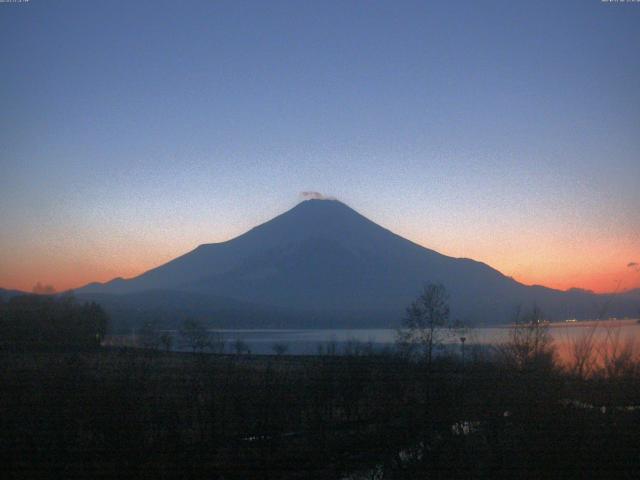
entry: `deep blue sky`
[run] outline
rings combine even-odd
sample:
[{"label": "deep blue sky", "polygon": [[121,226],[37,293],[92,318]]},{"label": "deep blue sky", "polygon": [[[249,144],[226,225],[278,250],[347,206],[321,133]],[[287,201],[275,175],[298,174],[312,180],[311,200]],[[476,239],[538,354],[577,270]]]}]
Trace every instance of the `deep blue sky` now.
[{"label": "deep blue sky", "polygon": [[94,280],[134,275],[203,243],[226,240],[296,204],[303,189],[336,196],[375,221],[419,243],[450,255],[477,258],[524,282],[611,290],[621,280],[624,288],[640,284],[640,275],[626,265],[640,258],[640,4],[612,4],[593,1],[273,2],[156,1],[98,2],[32,0],[22,4],[0,4],[0,286],[28,288],[39,280],[64,289]]}]

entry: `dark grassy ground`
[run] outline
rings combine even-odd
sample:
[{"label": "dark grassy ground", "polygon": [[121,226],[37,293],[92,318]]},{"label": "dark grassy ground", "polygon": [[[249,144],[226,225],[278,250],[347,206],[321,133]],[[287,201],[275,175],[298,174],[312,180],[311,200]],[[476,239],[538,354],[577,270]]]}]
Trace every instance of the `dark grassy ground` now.
[{"label": "dark grassy ground", "polygon": [[496,358],[473,358],[464,365],[454,359],[440,359],[430,367],[389,355],[337,356],[227,356],[103,348],[95,351],[0,352],[0,459],[5,478],[225,478],[229,479],[298,478],[336,479],[341,478],[640,478],[640,411],[618,408],[640,403],[638,368],[610,377],[581,378],[562,372],[546,361],[521,367]]}]

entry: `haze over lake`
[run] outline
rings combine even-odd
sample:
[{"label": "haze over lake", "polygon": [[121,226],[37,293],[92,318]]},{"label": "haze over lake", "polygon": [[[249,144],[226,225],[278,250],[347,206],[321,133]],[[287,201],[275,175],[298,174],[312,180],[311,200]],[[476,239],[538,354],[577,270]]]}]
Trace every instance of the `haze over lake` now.
[{"label": "haze over lake", "polygon": [[[338,355],[355,348],[372,348],[379,351],[395,345],[397,329],[217,329],[210,332],[221,334],[226,353],[234,353],[234,347],[237,340],[243,342],[252,354],[274,354],[274,345],[286,345],[286,354],[301,355],[311,355],[335,351]],[[599,348],[606,344],[615,344],[623,346],[640,338],[640,323],[634,319],[595,322],[559,323],[549,323],[549,332],[553,339],[560,360],[567,360],[573,344],[592,334],[594,343]],[[476,345],[487,346],[498,345],[508,340],[512,326],[473,328],[456,330],[443,342],[455,352],[455,346],[460,344],[460,336],[465,338],[466,347],[471,348]],[[135,344],[137,336],[133,333],[129,335],[108,335],[105,343],[109,345],[126,345]],[[175,336],[175,350],[185,351],[189,348],[182,344],[177,331],[172,330],[171,334]]]}]

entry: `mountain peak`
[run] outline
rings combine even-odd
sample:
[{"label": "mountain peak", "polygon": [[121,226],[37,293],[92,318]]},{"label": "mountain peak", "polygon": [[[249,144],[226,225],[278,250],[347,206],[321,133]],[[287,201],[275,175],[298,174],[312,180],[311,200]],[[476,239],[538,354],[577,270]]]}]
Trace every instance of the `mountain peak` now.
[{"label": "mountain peak", "polygon": [[304,200],[297,204],[293,209],[299,208],[325,208],[325,209],[341,207],[353,211],[353,209],[344,203],[334,198],[313,198]]},{"label": "mountain peak", "polygon": [[324,197],[322,198],[309,198],[301,201],[299,204],[312,203],[339,203],[344,205],[344,203],[333,197]]},{"label": "mountain peak", "polygon": [[318,238],[339,238],[365,242],[372,235],[377,236],[382,232],[389,233],[388,231],[369,220],[347,205],[335,199],[318,199],[314,198],[302,201],[289,210],[274,218],[256,227],[240,237],[259,237],[259,241],[264,245],[270,245],[282,243],[288,243],[311,237]]},{"label": "mountain peak", "polygon": [[370,221],[361,215],[355,210],[346,204],[336,199],[308,199],[299,203],[289,210],[274,218],[274,220],[280,217],[291,215],[310,216],[321,216],[324,220],[344,216],[352,218],[358,217],[368,222]]}]

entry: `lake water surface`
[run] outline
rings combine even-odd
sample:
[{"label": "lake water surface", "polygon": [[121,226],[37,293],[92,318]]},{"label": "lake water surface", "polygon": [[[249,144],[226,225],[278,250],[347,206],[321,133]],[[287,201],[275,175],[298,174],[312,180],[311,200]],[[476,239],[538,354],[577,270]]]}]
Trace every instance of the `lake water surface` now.
[{"label": "lake water surface", "polygon": [[[354,344],[370,344],[375,348],[392,347],[396,341],[397,329],[320,329],[318,330],[218,330],[227,344],[227,348],[231,347],[238,339],[247,344],[253,353],[260,354],[273,353],[274,345],[279,344],[287,345],[287,353],[296,354],[316,354],[320,348],[336,347],[338,354]],[[640,339],[640,323],[634,320],[564,323],[550,324],[548,330],[559,352],[589,336],[593,339],[594,344],[613,343],[624,344]],[[496,345],[508,340],[513,327],[478,328],[455,332],[443,342],[451,345],[460,344],[460,337],[465,337],[466,346],[477,345]]]},{"label": "lake water surface", "polygon": [[[274,354],[277,345],[283,346],[287,354],[304,355],[326,352],[344,353],[350,348],[372,348],[376,350],[393,347],[398,331],[394,329],[235,329],[231,330],[212,330],[224,343],[224,352],[235,353],[237,344],[242,344],[253,354]],[[567,357],[575,344],[591,337],[595,348],[630,345],[640,339],[640,323],[636,320],[609,320],[597,322],[555,323],[549,324],[549,331],[561,359]],[[444,341],[455,351],[456,344],[461,346],[460,337],[465,337],[465,349],[477,345],[496,345],[508,340],[513,327],[478,328],[458,331]],[[113,345],[135,345],[137,338],[133,335],[110,336],[105,343]],[[175,335],[174,350],[188,350],[187,346],[183,344],[176,331],[171,331]]]}]

